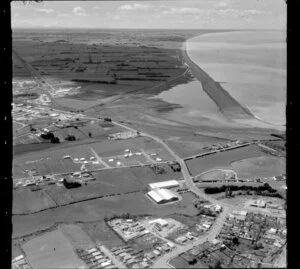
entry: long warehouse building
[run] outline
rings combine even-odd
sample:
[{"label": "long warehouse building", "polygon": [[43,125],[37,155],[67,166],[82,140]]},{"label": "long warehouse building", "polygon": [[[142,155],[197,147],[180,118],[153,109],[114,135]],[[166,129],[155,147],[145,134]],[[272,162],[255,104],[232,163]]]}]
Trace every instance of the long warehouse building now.
[{"label": "long warehouse building", "polygon": [[160,182],[150,183],[149,185],[151,189],[162,188],[169,188],[178,187],[179,185],[178,181],[176,180],[167,180],[169,181],[164,181]]}]

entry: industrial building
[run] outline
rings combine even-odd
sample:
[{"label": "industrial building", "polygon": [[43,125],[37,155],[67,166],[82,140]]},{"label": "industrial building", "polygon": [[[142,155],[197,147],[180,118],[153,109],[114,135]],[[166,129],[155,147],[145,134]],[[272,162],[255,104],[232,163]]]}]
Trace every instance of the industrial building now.
[{"label": "industrial building", "polygon": [[171,191],[167,189],[161,189],[157,188],[148,192],[147,195],[153,200],[157,203],[160,204],[169,202],[178,200],[178,196],[176,195]]},{"label": "industrial building", "polygon": [[179,187],[179,184],[177,180],[170,180],[161,182],[150,183],[149,185],[151,189],[162,188],[166,188]]},{"label": "industrial building", "polygon": [[159,219],[150,220],[149,223],[150,224],[156,223],[160,225],[161,227],[165,227],[168,226],[168,221],[164,220],[165,219],[157,218]]},{"label": "industrial building", "polygon": [[266,202],[262,200],[253,200],[255,201],[251,201],[250,205],[254,207],[256,207],[265,208],[266,206]]}]

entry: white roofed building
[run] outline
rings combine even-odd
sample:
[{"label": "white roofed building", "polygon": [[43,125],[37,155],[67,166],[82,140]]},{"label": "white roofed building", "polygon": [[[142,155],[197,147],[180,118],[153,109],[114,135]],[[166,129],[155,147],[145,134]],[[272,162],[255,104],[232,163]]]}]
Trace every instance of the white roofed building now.
[{"label": "white roofed building", "polygon": [[149,185],[151,189],[162,188],[167,188],[178,187],[179,185],[179,184],[177,180],[167,180],[169,181],[164,181],[160,182],[150,183]]},{"label": "white roofed building", "polygon": [[158,194],[156,190],[152,190],[148,192],[147,195],[151,198],[157,203],[163,203],[164,200],[163,197]]},{"label": "white roofed building", "polygon": [[176,195],[171,191],[166,189],[161,189],[157,188],[148,192],[147,195],[157,203],[165,203],[178,200],[178,196]]}]

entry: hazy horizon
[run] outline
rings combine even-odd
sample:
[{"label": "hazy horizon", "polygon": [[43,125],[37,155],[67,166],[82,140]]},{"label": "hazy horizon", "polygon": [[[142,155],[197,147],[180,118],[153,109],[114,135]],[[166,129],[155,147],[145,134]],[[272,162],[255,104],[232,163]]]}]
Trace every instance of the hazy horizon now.
[{"label": "hazy horizon", "polygon": [[193,30],[198,29],[252,29],[268,29],[285,30],[287,19],[285,2],[281,0],[264,0],[260,1],[250,0],[211,0],[207,1],[187,0],[178,0],[176,1],[103,1],[99,2],[91,1],[56,1],[24,4],[23,2],[12,2],[12,28],[37,28],[42,29],[53,28],[71,29],[75,28],[86,29],[98,29],[99,27],[107,29],[189,29]]}]

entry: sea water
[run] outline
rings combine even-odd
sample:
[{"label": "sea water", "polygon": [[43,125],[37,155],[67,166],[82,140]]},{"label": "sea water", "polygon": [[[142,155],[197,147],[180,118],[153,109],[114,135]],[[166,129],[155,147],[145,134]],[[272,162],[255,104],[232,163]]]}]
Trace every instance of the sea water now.
[{"label": "sea water", "polygon": [[[211,76],[215,81],[220,82],[224,89],[243,106],[247,107],[256,117],[263,121],[272,124],[267,127],[281,127],[285,125],[286,85],[286,54],[285,33],[278,31],[235,31],[229,32],[204,34],[187,40],[186,45],[186,49],[191,60]],[[156,97],[162,99],[168,102],[180,104],[185,108],[180,111],[174,111],[165,116],[169,118],[184,118],[190,120],[191,123],[198,119],[198,123],[203,122],[203,118],[222,121],[222,116],[217,106],[208,96],[203,90],[200,82],[195,80],[187,84],[178,85],[169,90],[161,93]],[[251,124],[258,126],[262,126],[259,121],[255,121]]]},{"label": "sea water", "polygon": [[188,40],[186,44],[187,52],[192,61],[209,74],[215,81],[220,82],[223,88],[242,105],[249,108],[255,116],[264,121],[277,125],[285,125],[286,87],[286,50],[285,33],[280,31],[234,31],[236,32],[214,33],[202,35]]}]

